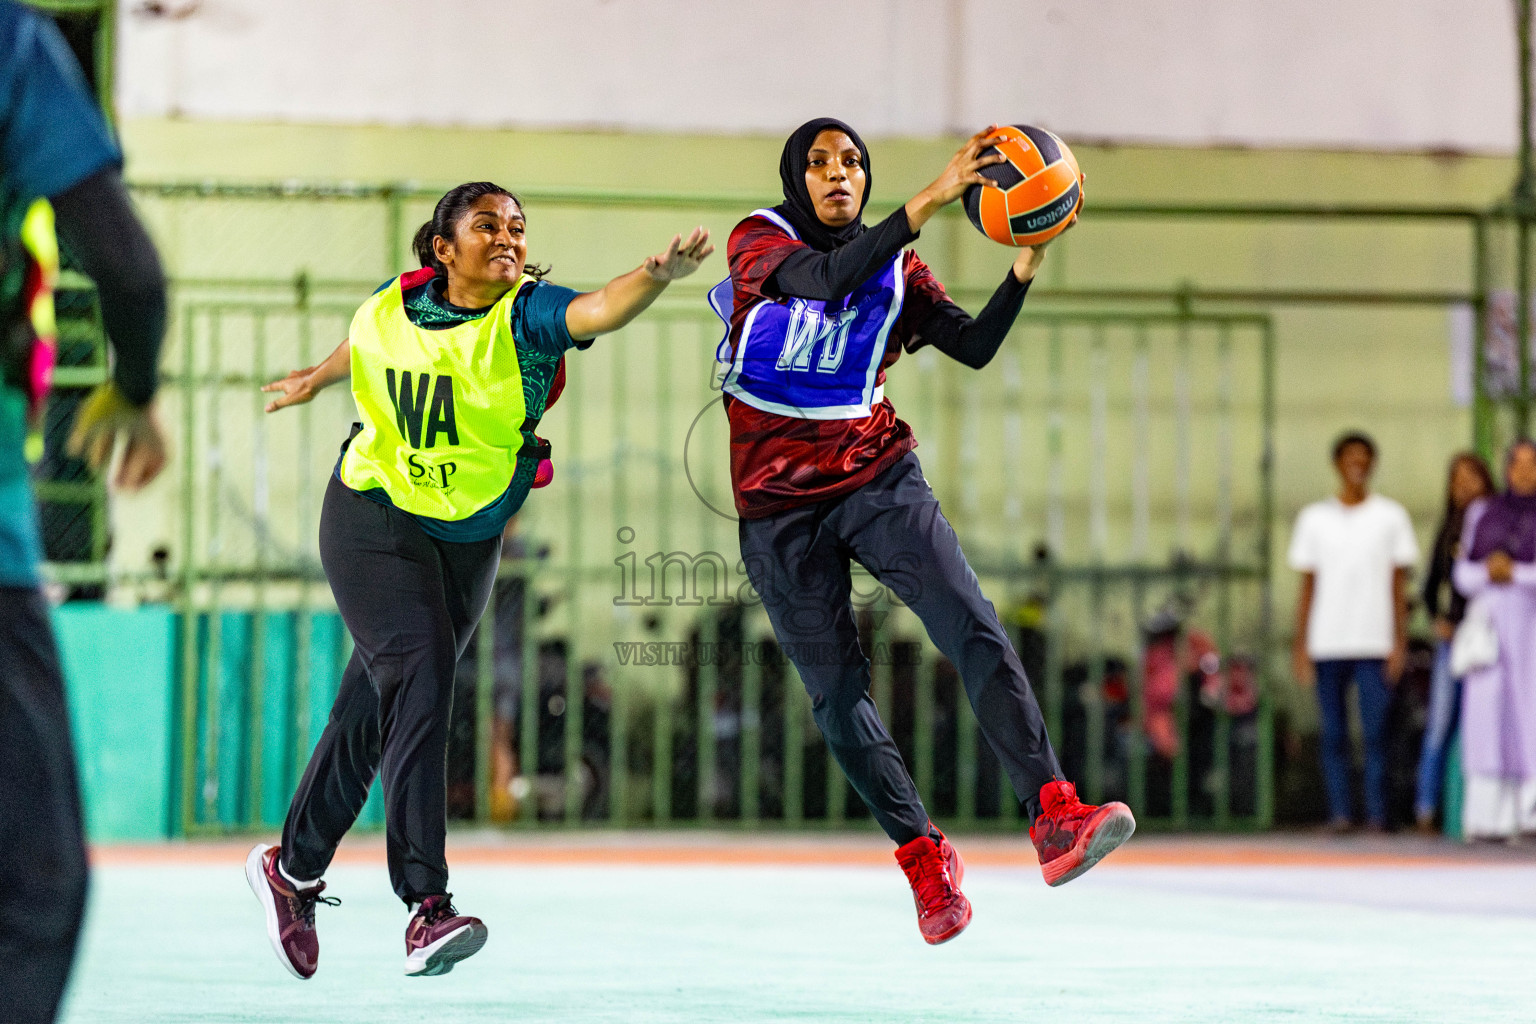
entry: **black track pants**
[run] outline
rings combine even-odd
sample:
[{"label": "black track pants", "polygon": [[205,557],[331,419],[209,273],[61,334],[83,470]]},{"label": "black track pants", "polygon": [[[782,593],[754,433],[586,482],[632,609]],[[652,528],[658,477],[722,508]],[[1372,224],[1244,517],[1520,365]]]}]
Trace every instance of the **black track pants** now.
[{"label": "black track pants", "polygon": [[36,588],[0,588],[0,965],[0,1018],[11,1024],[54,1021],[73,959],[86,902],[87,864],[79,794],[63,678],[44,598]]},{"label": "black track pants", "polygon": [[777,636],[812,697],[814,717],[839,765],[887,834],[899,844],[928,833],[929,819],[909,774],[870,697],[870,664],[860,647],[851,601],[850,561],[857,561],[919,616],[935,645],[957,668],[982,731],[997,754],[1030,818],[1039,813],[1038,790],[1061,773],[1037,702],[992,604],[986,599],[913,454],[909,453],[884,473],[849,495],[763,518],[740,520],[741,549],[749,578],[762,599]]},{"label": "black track pants", "polygon": [[456,544],[431,538],[406,514],[356,494],[333,477],[327,487],[320,527],[320,556],[340,611],[355,644],[327,724],[296,791],[283,829],[282,866],[292,878],[305,881],[320,877],[361,810],[375,775],[382,769],[389,873],[395,893],[408,904],[447,891],[446,834],[446,752],[456,665],[488,600],[499,562],[501,539]]}]

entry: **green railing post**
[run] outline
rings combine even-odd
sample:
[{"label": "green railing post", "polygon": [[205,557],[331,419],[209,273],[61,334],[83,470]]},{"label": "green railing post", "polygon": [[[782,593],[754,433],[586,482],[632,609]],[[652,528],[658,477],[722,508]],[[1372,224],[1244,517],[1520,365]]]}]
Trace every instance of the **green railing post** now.
[{"label": "green railing post", "polygon": [[653,819],[656,824],[663,825],[672,822],[672,813],[674,700],[670,693],[655,698],[653,721],[653,747],[651,775]]},{"label": "green railing post", "polygon": [[1045,611],[1043,623],[1045,630],[1046,656],[1044,693],[1046,698],[1044,711],[1049,735],[1059,744],[1064,737],[1064,728],[1066,693],[1064,674],[1065,670],[1065,627],[1059,605],[1060,593],[1056,577],[1057,567],[1053,560],[1046,564],[1045,589]]},{"label": "green railing post", "polygon": [[763,646],[761,642],[748,639],[745,624],[742,657],[742,690],[740,707],[739,738],[740,758],[739,795],[740,817],[743,824],[756,825],[760,820],[761,729],[763,658]]},{"label": "green railing post", "polygon": [[1488,217],[1478,217],[1472,224],[1474,298],[1472,304],[1473,318],[1473,360],[1472,373],[1474,404],[1474,449],[1491,463],[1496,457],[1496,404],[1490,395],[1487,378],[1488,358],[1488,320],[1491,286],[1489,224]]},{"label": "green railing post", "polygon": [[974,827],[977,819],[977,793],[980,776],[978,760],[978,726],[974,711],[971,706],[965,680],[957,676],[956,709],[956,735],[957,825],[962,828]]},{"label": "green railing post", "polygon": [[1128,667],[1128,694],[1131,725],[1126,753],[1127,761],[1127,799],[1134,812],[1140,813],[1146,805],[1147,760],[1149,745],[1146,738],[1145,691],[1146,634],[1145,629],[1145,584],[1139,576],[1132,584],[1131,599],[1135,641],[1132,661]]},{"label": "green railing post", "polygon": [[[315,565],[303,565],[298,585],[296,622],[292,717],[294,742],[292,752],[294,760],[293,777],[299,778],[307,764],[311,749],[310,722],[312,647],[314,640],[314,611],[311,607],[311,588]],[[316,535],[312,511],[314,507],[313,440],[313,403],[305,403],[298,408],[297,480],[296,531],[301,543]],[[300,368],[313,365],[313,325],[308,303],[308,295],[305,289],[298,296],[294,307],[297,320],[298,362]]]},{"label": "green railing post", "polygon": [[[564,821],[568,824],[578,823],[582,817],[582,795],[578,783],[582,776],[580,768],[585,744],[584,729],[585,685],[580,642],[585,633],[581,611],[584,502],[583,478],[579,469],[569,475],[570,504],[566,514],[567,573],[565,599],[567,652],[565,678],[564,747]],[[583,429],[587,408],[584,377],[572,374],[568,381],[563,401],[569,410],[566,423],[569,450],[579,460],[587,457]]]},{"label": "green railing post", "polygon": [[525,560],[520,568],[524,581],[521,635],[521,685],[516,776],[523,784],[520,794],[517,823],[523,829],[537,826],[539,814],[539,793],[537,785],[540,756],[540,734],[539,727],[542,678],[539,651],[539,639],[535,634],[535,617],[539,601],[537,585],[539,578],[532,560]]},{"label": "green railing post", "polygon": [[[1189,823],[1189,808],[1191,721],[1191,712],[1189,696],[1189,638],[1187,629],[1180,629],[1175,640],[1174,658],[1176,686],[1173,710],[1178,746],[1173,759],[1171,775],[1171,805],[1173,822],[1178,829],[1185,829]],[[1180,579],[1176,586],[1181,588],[1188,584]]]},{"label": "green railing post", "polygon": [[494,707],[497,631],[497,587],[493,584],[486,607],[475,630],[476,651],[474,760],[476,765],[474,819],[483,826],[491,821],[493,773]]},{"label": "green railing post", "polygon": [[[634,678],[620,669],[612,681],[609,723],[609,823],[624,825],[629,819],[628,801],[630,689]],[[631,453],[624,431],[613,438],[613,457],[608,460],[613,488],[611,528],[616,536],[620,530],[629,529],[629,505]],[[631,422],[628,399],[629,393],[628,344],[620,343],[612,351],[611,423],[625,425]]]},{"label": "green railing post", "polygon": [[564,821],[568,824],[577,824],[582,820],[583,804],[580,784],[584,745],[584,715],[585,681],[578,642],[580,619],[578,608],[581,593],[573,581],[567,590],[565,599],[568,611],[568,632],[564,695],[564,763],[563,778],[564,800]]},{"label": "green railing post", "polygon": [[[654,696],[651,778],[653,820],[658,824],[670,823],[673,815],[674,741],[676,696],[669,689]],[[677,470],[670,453],[682,450],[683,440],[674,434],[673,410],[675,390],[673,382],[672,349],[674,338],[673,322],[668,321],[657,333],[656,372],[661,394],[654,411],[661,463],[658,470],[668,482],[676,479]],[[670,485],[657,488],[655,503],[658,550],[672,551],[671,530],[674,518]]]},{"label": "green railing post", "polygon": [[1258,817],[1261,828],[1272,827],[1274,816],[1274,775],[1273,694],[1268,655],[1271,650],[1273,634],[1272,575],[1273,564],[1272,531],[1274,501],[1273,478],[1275,455],[1274,439],[1276,408],[1276,341],[1272,322],[1266,318],[1262,326],[1262,408],[1261,419],[1263,435],[1262,462],[1260,476],[1259,545],[1257,561],[1262,570],[1260,601],[1260,633],[1259,684],[1260,702],[1258,775],[1259,783]]},{"label": "green railing post", "polygon": [[786,657],[783,662],[784,771],[784,819],[786,824],[798,826],[803,823],[805,790],[804,771],[806,751],[805,718],[805,707],[808,701],[803,685],[793,663]]},{"label": "green railing post", "polygon": [[700,645],[697,671],[696,734],[696,819],[702,822],[714,820],[714,808],[716,767],[715,717],[719,676],[720,643],[717,614],[707,603],[699,625]]},{"label": "green railing post", "polygon": [[895,717],[894,710],[894,668],[889,620],[893,610],[893,598],[883,586],[876,591],[877,595],[870,606],[873,622],[870,657],[872,678],[872,697],[877,711],[888,731],[894,734]]},{"label": "green railing post", "polygon": [[[1104,767],[1106,751],[1106,710],[1104,696],[1107,661],[1102,631],[1094,628],[1091,632],[1087,693],[1084,710],[1086,721],[1086,767],[1084,787],[1089,803],[1101,803],[1104,798]],[[1090,622],[1101,623],[1105,620],[1106,582],[1097,574],[1090,585]]]},{"label": "green railing post", "polygon": [[196,581],[194,520],[195,468],[199,455],[196,426],[195,341],[195,318],[187,313],[182,320],[182,350],[181,412],[182,426],[179,579],[180,630],[181,792],[180,822],[182,835],[194,833],[198,821],[199,671],[199,630],[198,611],[193,588]]},{"label": "green railing post", "polygon": [[1217,558],[1222,574],[1218,582],[1216,640],[1220,662],[1218,668],[1224,680],[1216,713],[1214,766],[1217,788],[1214,796],[1217,828],[1227,828],[1231,815],[1231,750],[1232,724],[1227,702],[1233,653],[1231,598],[1232,579],[1229,573],[1231,566],[1232,496],[1231,464],[1233,456],[1232,423],[1233,410],[1232,347],[1230,327],[1223,325],[1218,328],[1217,356],[1218,364],[1217,411],[1220,429],[1217,460],[1218,472],[1218,543]]},{"label": "green railing post", "polygon": [[[254,554],[251,618],[249,632],[246,733],[247,767],[249,778],[246,825],[258,827],[262,824],[264,777],[264,747],[266,651],[266,594],[267,542],[263,534],[270,532],[268,494],[270,481],[266,437],[260,421],[263,414],[263,393],[254,390],[247,406],[251,409],[253,472],[255,479],[253,512],[258,531]],[[267,318],[264,311],[256,314],[253,325],[253,364],[256,376],[260,378],[266,374]]]},{"label": "green railing post", "polygon": [[935,701],[937,658],[924,658],[924,650],[921,646],[913,667],[915,686],[914,729],[914,779],[920,796],[932,805],[937,805],[934,790],[935,766]]},{"label": "green railing post", "polygon": [[223,619],[221,597],[225,557],[222,548],[222,524],[221,505],[223,481],[222,418],[217,414],[222,362],[222,313],[214,312],[210,318],[207,379],[212,390],[205,433],[209,455],[207,497],[204,508],[209,556],[207,647],[205,661],[204,779],[202,789],[203,822],[223,826],[218,811],[218,796],[226,780],[219,778],[219,764],[223,678],[222,649]]}]

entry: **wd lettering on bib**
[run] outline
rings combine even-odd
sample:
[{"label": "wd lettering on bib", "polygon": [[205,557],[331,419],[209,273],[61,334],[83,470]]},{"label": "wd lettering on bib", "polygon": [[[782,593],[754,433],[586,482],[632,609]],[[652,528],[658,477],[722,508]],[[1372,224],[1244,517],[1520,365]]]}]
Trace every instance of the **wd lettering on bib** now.
[{"label": "wd lettering on bib", "polygon": [[449,445],[459,445],[459,440],[455,416],[453,378],[448,375],[437,375],[432,392],[430,413],[427,417],[425,435],[423,439],[423,415],[427,408],[428,383],[431,375],[424,373],[417,374],[414,389],[411,370],[399,371],[397,388],[397,371],[393,368],[386,368],[387,389],[395,411],[397,426],[402,436],[416,449],[434,447],[438,433],[444,434]]},{"label": "wd lettering on bib", "polygon": [[[890,332],[902,309],[905,286],[905,253],[900,253],[846,296],[832,301],[802,299],[762,300],[750,309],[731,348],[730,324],[734,307],[734,287],[729,277],[710,290],[709,304],[727,325],[727,334],[715,351],[717,363],[722,369],[721,390],[750,406],[778,415],[811,420],[857,419],[867,417],[883,399],[883,385],[878,382]],[[770,221],[794,239],[794,229],[773,210],[757,210],[754,215]]]},{"label": "wd lettering on bib", "polygon": [[802,300],[797,299],[790,302],[791,311],[783,348],[776,365],[777,370],[809,370],[814,351],[819,345],[822,356],[816,362],[816,371],[823,373],[836,373],[846,352],[849,333],[858,312],[856,306],[830,315]]}]

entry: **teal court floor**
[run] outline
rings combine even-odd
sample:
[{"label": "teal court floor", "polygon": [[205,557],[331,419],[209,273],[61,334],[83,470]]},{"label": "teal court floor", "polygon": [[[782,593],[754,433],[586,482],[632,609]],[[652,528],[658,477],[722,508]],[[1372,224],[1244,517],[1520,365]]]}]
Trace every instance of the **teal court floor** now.
[{"label": "teal court floor", "polygon": [[405,911],[389,890],[381,841],[367,836],[345,845],[327,880],[342,906],[318,908],[322,949],[318,977],[301,983],[283,971],[268,946],[258,906],[242,876],[246,843],[216,842],[98,850],[87,930],[64,1019],[72,1024],[490,1022],[959,1022],[1536,1022],[1536,853],[1526,849],[1473,849],[1411,840],[1327,841],[1298,837],[1197,840],[1138,836],[1114,858],[1062,889],[1046,888],[1024,842],[994,838],[960,840],[975,917],[969,930],[946,946],[928,947],[918,938],[909,891],[882,837],[695,834],[455,834],[449,840],[455,902],[488,923],[491,938],[482,952],[439,979],[402,976]]}]

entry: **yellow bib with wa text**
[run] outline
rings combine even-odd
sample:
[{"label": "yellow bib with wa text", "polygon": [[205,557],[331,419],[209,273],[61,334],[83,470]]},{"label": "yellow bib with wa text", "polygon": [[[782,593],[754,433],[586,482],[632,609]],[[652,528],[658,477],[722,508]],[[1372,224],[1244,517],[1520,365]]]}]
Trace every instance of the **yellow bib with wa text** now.
[{"label": "yellow bib with wa text", "polygon": [[510,320],[514,298],[531,279],[525,276],[481,318],[442,330],[424,330],[408,320],[399,277],[363,304],[353,318],[350,336],[351,389],[364,427],[351,442],[341,464],[341,480],[356,491],[384,488],[394,506],[414,514],[450,521],[464,519],[498,499],[510,484],[524,440],[521,430],[526,415],[522,378]]}]

